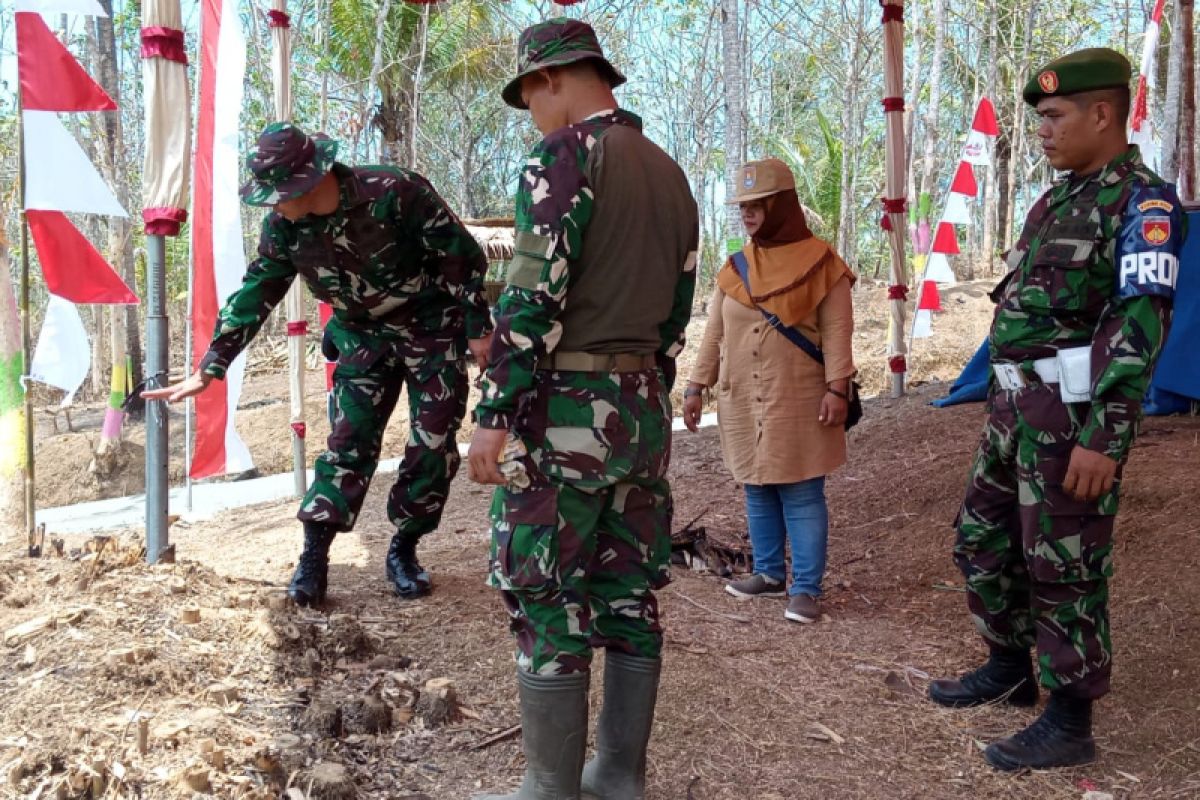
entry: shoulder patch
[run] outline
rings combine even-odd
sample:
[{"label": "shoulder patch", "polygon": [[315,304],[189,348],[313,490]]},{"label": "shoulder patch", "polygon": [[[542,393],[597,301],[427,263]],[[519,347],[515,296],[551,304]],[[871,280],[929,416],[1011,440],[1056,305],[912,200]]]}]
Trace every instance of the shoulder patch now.
[{"label": "shoulder patch", "polygon": [[1123,215],[1119,234],[1116,241],[1116,294],[1121,297],[1152,295],[1173,298],[1177,282],[1179,267],[1179,258],[1184,236],[1184,226],[1181,208],[1173,186],[1164,183],[1156,185],[1139,184],[1133,187]]},{"label": "shoulder patch", "polygon": [[1141,212],[1145,213],[1153,210],[1157,210],[1169,213],[1176,207],[1171,202],[1162,199],[1154,198],[1138,203],[1136,208]]}]

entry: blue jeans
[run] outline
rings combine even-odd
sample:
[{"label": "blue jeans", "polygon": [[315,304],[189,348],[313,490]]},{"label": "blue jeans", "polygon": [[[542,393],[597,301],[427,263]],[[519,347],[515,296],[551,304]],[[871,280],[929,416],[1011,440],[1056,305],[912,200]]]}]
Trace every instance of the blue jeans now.
[{"label": "blue jeans", "polygon": [[792,583],[789,589],[789,595],[806,594],[819,597],[826,563],[828,528],[828,514],[824,490],[825,477],[820,477],[790,484],[744,485],[749,532],[753,553],[753,572],[783,582],[786,575],[784,546],[790,540],[792,555]]}]

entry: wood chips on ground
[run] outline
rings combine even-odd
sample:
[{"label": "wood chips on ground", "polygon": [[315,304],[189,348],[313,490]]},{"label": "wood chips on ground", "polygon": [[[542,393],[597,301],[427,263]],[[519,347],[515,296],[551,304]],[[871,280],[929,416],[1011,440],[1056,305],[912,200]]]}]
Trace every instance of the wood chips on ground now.
[{"label": "wood chips on ground", "polygon": [[[334,542],[330,607],[321,613],[290,607],[282,593],[301,543],[292,502],[278,502],[226,513],[214,520],[170,529],[180,563],[149,568],[139,561],[137,530],[104,541],[70,536],[64,557],[25,558],[13,542],[4,547],[0,567],[0,797],[194,797],[197,791],[224,798],[338,797],[464,800],[477,790],[515,787],[523,769],[509,635],[499,598],[485,586],[488,492],[458,478],[442,528],[422,545],[422,559],[436,579],[430,599],[402,604],[391,595],[382,572],[390,532],[383,509],[390,476],[378,476],[357,529]],[[942,389],[929,386],[901,400],[869,400],[863,422],[851,435],[851,462],[829,480],[831,536],[824,620],[806,627],[784,621],[782,599],[736,602],[713,575],[680,568],[661,596],[666,628],[666,664],[649,760],[649,800],[1011,798],[1080,800],[1090,788],[1121,798],[1200,798],[1200,632],[1194,576],[1200,573],[1196,463],[1200,419],[1149,419],[1127,469],[1112,588],[1116,665],[1113,693],[1096,707],[1099,762],[1087,767],[1016,776],[996,773],[981,760],[980,747],[1029,723],[1035,711],[997,708],[950,712],[923,699],[929,678],[962,672],[984,657],[965,610],[960,576],[949,559],[953,517],[983,413],[979,404],[934,411],[925,403]],[[745,536],[740,489],[722,468],[712,430],[678,436],[672,466],[679,526],[689,521],[730,538]],[[449,685],[457,702],[452,714],[440,703]],[[602,677],[593,678],[594,711]]]}]

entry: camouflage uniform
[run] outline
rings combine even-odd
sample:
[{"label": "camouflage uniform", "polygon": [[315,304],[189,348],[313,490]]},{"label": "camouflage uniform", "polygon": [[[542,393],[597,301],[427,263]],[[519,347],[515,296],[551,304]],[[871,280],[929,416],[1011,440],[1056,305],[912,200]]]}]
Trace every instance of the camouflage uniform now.
[{"label": "camouflage uniform", "polygon": [[[1037,648],[1041,684],[1084,699],[1106,694],[1112,667],[1107,582],[1112,573],[1113,522],[1118,503],[1118,485],[1094,502],[1075,501],[1062,487],[1072,450],[1078,445],[1123,463],[1132,443],[1144,395],[1169,325],[1171,302],[1185,222],[1174,189],[1143,165],[1136,145],[1091,176],[1068,176],[1041,197],[1029,212],[1022,234],[1007,258],[1011,272],[994,295],[998,302],[988,343],[993,364],[1018,363],[1030,386],[1009,392],[992,383],[987,418],[958,520],[954,558],[967,579],[968,605],[981,634],[990,642],[1012,650]],[[1042,383],[1031,362],[1080,345],[1091,347],[1091,402],[1063,403],[1058,385]]]},{"label": "camouflage uniform", "polygon": [[[592,647],[607,647],[645,658],[658,658],[662,636],[654,590],[668,583],[671,504],[666,472],[669,460],[671,412],[669,394],[674,358],[682,348],[694,291],[695,255],[681,256],[664,302],[656,342],[645,349],[657,353],[630,371],[539,369],[539,361],[574,333],[559,320],[566,307],[586,301],[620,308],[622,294],[640,288],[611,281],[601,287],[607,297],[584,299],[583,290],[572,293],[583,272],[578,261],[587,249],[595,205],[604,201],[589,186],[588,167],[595,148],[621,126],[641,130],[641,120],[624,110],[600,113],[548,135],[527,158],[516,201],[517,253],[496,310],[496,334],[476,418],[482,428],[511,429],[528,453],[519,459],[530,482],[526,487],[513,483],[496,491],[491,512],[493,527],[490,585],[502,590],[517,641],[519,667],[538,674],[563,674],[588,670]],[[692,219],[669,219],[664,238],[683,228],[695,249],[695,205],[687,191]],[[599,353],[629,353],[617,343]],[[652,194],[656,187],[645,184],[636,190]]]},{"label": "camouflage uniform", "polygon": [[[449,486],[460,462],[455,436],[465,412],[467,385],[464,359],[466,339],[485,337],[492,327],[482,287],[486,261],[478,245],[425,178],[407,170],[384,166],[348,168],[328,159],[341,190],[338,208],[328,216],[309,215],[293,223],[276,212],[264,219],[257,257],[250,265],[241,287],[222,308],[211,347],[200,368],[209,375],[222,378],[229,363],[246,347],[299,274],[314,295],[333,307],[328,336],[339,355],[332,388],[333,420],[327,451],[316,461],[315,480],[302,501],[298,519],[351,530],[378,462],[383,431],[404,385],[409,393],[410,434],[397,479],[389,497],[387,513],[401,535],[416,537],[437,528]],[[280,201],[279,192],[247,196],[247,202],[262,204]]]}]

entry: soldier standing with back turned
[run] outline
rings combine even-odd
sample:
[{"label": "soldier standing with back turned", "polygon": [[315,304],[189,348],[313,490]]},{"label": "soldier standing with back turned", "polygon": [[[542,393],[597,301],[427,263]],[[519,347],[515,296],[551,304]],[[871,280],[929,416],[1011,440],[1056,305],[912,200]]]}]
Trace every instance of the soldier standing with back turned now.
[{"label": "soldier standing with back turned", "polygon": [[987,663],[957,680],[934,680],[929,695],[938,704],[959,708],[997,701],[1032,707],[1039,697],[1029,650],[1036,647],[1039,679],[1051,695],[1042,716],[1022,731],[987,747],[984,758],[1001,770],[1077,765],[1095,759],[1091,705],[1109,691],[1112,662],[1108,607],[1108,580],[1112,573],[1113,531],[1122,467],[1132,445],[1144,395],[1168,328],[1185,222],[1176,192],[1143,164],[1137,147],[1126,140],[1131,68],[1125,57],[1109,49],[1086,49],[1050,62],[1030,78],[1023,95],[1041,119],[1038,131],[1048,162],[1066,175],[1031,208],[1019,241],[1006,257],[1011,272],[993,295],[998,303],[989,340],[994,377],[988,403],[988,416],[958,520],[954,558],[966,577],[968,607],[991,653]]},{"label": "soldier standing with back turned", "polygon": [[[692,303],[698,230],[697,208],[681,168],[642,134],[640,118],[618,108],[611,89],[626,80],[604,57],[591,26],[562,17],[533,26],[519,37],[519,73],[502,91],[508,105],[528,110],[544,138],[524,163],[516,201],[516,255],[495,314],[496,330],[469,458],[470,476],[479,482],[500,484],[492,504],[492,585],[501,590],[517,643],[517,672],[527,769],[523,785],[509,800],[578,800],[580,793],[605,800],[640,800],[644,795],[646,754],[659,680],[662,633],[654,590],[668,583],[671,507],[667,471],[671,438],[670,389]],[[596,757],[585,767],[591,649],[606,648],[604,704],[598,723]]]}]

